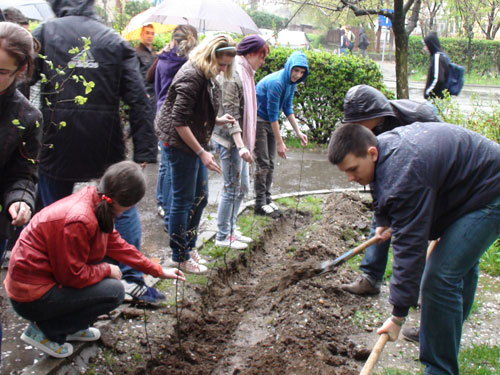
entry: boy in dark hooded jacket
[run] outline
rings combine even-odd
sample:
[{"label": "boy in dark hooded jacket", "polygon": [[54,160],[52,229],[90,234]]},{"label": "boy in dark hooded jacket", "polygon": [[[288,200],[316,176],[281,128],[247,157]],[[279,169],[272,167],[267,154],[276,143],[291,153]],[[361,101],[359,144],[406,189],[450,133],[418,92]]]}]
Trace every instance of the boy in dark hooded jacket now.
[{"label": "boy in dark hooded jacket", "polygon": [[[432,105],[427,102],[419,102],[405,99],[397,100],[388,100],[379,90],[367,85],[357,85],[347,91],[344,101],[344,122],[356,123],[364,126],[372,131],[376,135],[416,122],[440,122]],[[391,240],[375,244],[367,248],[360,266],[363,275],[350,284],[342,284],[342,289],[357,295],[371,295],[380,293],[380,287],[386,268]],[[402,335],[407,339],[413,341],[418,341],[418,328],[405,328]],[[373,218],[369,237],[375,236],[376,224]]]},{"label": "boy in dark hooded jacket", "polygon": [[301,143],[304,148],[309,140],[306,135],[299,130],[293,111],[292,104],[296,85],[305,81],[309,73],[307,58],[303,52],[297,51],[290,55],[285,64],[284,69],[270,74],[263,78],[256,86],[257,106],[257,123],[255,147],[254,151],[256,164],[255,181],[255,206],[254,210],[255,214],[274,216],[278,213],[278,207],[272,202],[270,190],[272,183],[276,150],[279,156],[285,159],[287,149],[280,134],[279,116],[282,110],[285,114]]},{"label": "boy in dark hooded jacket", "polygon": [[443,92],[446,88],[449,70],[449,60],[443,52],[436,32],[430,32],[424,39],[424,49],[430,56],[430,62],[424,94],[424,98],[427,99],[434,97],[439,98],[443,98],[444,96]]}]

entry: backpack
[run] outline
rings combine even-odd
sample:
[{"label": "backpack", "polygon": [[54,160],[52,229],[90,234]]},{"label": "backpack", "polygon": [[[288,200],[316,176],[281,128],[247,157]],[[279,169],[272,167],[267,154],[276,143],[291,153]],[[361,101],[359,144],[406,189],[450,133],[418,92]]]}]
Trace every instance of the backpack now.
[{"label": "backpack", "polygon": [[464,80],[465,68],[462,66],[451,62],[451,61],[447,55],[443,53],[443,55],[447,58],[449,65],[448,76],[447,81],[445,87],[451,95],[458,96],[464,84]]}]

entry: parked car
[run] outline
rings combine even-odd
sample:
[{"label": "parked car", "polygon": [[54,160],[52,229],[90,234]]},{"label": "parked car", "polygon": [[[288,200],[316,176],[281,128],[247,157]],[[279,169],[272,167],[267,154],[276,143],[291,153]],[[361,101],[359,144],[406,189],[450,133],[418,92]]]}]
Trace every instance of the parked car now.
[{"label": "parked car", "polygon": [[50,6],[45,0],[0,0],[0,9],[5,9],[10,7],[14,7],[20,10],[24,15],[24,16],[30,20],[40,21],[42,22],[55,17],[55,15]]}]

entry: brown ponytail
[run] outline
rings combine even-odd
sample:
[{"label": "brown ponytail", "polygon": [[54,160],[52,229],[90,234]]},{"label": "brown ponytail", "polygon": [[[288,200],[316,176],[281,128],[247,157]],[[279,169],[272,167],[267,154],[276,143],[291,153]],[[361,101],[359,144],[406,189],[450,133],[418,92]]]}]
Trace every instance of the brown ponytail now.
[{"label": "brown ponytail", "polygon": [[117,204],[123,207],[129,207],[134,205],[140,201],[145,193],[146,185],[144,176],[140,167],[136,163],[129,161],[124,161],[112,165],[106,170],[99,183],[97,190],[99,195],[100,201],[96,207],[95,212],[101,232],[110,233],[113,231],[115,215],[114,216],[113,205]]}]

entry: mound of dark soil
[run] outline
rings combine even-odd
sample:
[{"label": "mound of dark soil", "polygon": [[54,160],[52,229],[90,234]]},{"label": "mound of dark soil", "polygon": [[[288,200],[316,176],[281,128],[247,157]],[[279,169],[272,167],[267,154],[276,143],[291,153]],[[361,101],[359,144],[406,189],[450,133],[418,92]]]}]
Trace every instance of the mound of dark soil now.
[{"label": "mound of dark soil", "polygon": [[357,374],[369,352],[366,347],[359,347],[348,338],[362,329],[352,323],[351,316],[361,307],[358,299],[340,290],[339,285],[352,279],[353,272],[344,265],[325,275],[315,276],[307,272],[325,260],[335,258],[359,242],[366,240],[371,213],[367,204],[355,194],[335,194],[329,196],[324,206],[322,220],[312,223],[309,215],[289,210],[267,230],[253,250],[229,262],[227,267],[210,272],[207,285],[184,285],[178,297],[183,300],[177,307],[147,312],[147,337],[139,318],[124,320],[120,326],[113,325],[111,333],[114,337],[113,352],[118,361],[111,361],[103,356],[95,365],[95,369],[106,368],[109,373],[164,374]]}]

